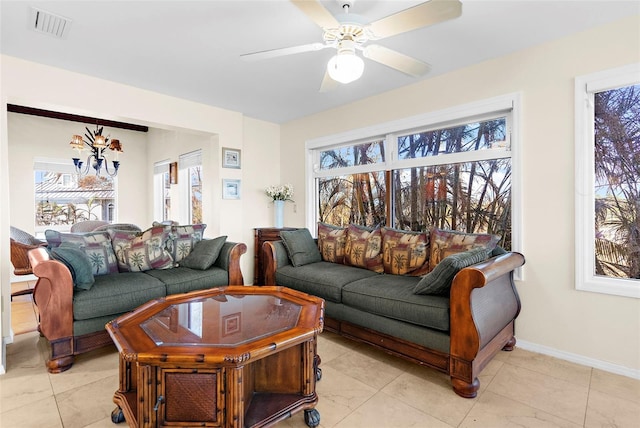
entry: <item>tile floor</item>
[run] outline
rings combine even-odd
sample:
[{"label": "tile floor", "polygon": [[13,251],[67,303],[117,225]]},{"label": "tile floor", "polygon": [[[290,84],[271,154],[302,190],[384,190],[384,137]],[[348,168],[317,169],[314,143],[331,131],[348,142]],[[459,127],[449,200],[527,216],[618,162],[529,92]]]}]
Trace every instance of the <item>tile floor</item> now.
[{"label": "tile floor", "polygon": [[[482,373],[479,396],[472,400],[460,398],[452,390],[447,376],[387,355],[372,348],[326,332],[321,334],[318,347],[322,360],[323,377],[317,386],[319,401],[317,408],[321,415],[320,427],[350,428],[452,427],[640,427],[640,381],[518,349],[510,353],[501,352]],[[48,346],[36,332],[32,303],[29,296],[14,298],[12,305],[15,342],[7,347],[7,373],[0,377],[0,426],[4,428],[24,427],[113,428],[109,413],[114,407],[112,397],[118,383],[118,362],[115,348],[108,348],[78,357],[71,370],[57,375],[48,374],[44,366]],[[301,413],[279,423],[279,427],[306,427]]]}]

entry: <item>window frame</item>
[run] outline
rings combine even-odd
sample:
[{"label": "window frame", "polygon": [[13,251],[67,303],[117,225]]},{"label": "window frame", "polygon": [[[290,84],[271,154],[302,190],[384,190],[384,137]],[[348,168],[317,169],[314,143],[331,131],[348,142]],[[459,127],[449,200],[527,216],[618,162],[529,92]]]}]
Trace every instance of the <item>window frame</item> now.
[{"label": "window frame", "polygon": [[163,221],[172,220],[165,216],[165,181],[165,175],[169,175],[169,166],[170,162],[168,159],[154,163],[154,171],[153,184],[154,188],[153,199],[154,219],[157,219],[162,222]]},{"label": "window frame", "polygon": [[575,227],[575,286],[576,290],[636,298],[640,298],[640,281],[635,279],[595,276],[595,192],[594,188],[595,176],[595,161],[594,152],[595,148],[594,123],[595,108],[594,101],[595,93],[631,85],[640,84],[640,62],[625,66],[576,77],[575,82]]},{"label": "window frame", "polygon": [[[180,209],[179,211],[181,223],[186,224],[193,224],[192,220],[193,214],[191,176],[191,168],[200,166],[202,175],[204,173],[202,166],[202,149],[198,149],[193,151],[179,155],[178,164],[178,184],[180,191]],[[201,214],[204,220],[204,210]]]},{"label": "window frame", "polygon": [[[512,251],[523,251],[521,195],[522,182],[520,123],[521,99],[520,93],[511,93],[500,96],[406,118],[309,140],[305,144],[306,159],[305,170],[305,198],[306,216],[305,223],[314,236],[317,232],[315,226],[317,222],[318,191],[315,178],[382,170],[389,170],[442,163],[441,156],[439,161],[427,158],[397,160],[396,136],[416,131],[420,132],[451,127],[460,124],[486,120],[507,115],[507,138],[509,142],[510,150],[499,148],[464,153],[444,154],[447,163],[455,163],[461,160],[472,161],[510,157],[512,164],[511,191],[512,201]],[[324,170],[319,170],[319,151],[338,147],[380,140],[384,140],[386,157],[383,163]],[[516,279],[522,279],[522,269],[516,271]]]}]

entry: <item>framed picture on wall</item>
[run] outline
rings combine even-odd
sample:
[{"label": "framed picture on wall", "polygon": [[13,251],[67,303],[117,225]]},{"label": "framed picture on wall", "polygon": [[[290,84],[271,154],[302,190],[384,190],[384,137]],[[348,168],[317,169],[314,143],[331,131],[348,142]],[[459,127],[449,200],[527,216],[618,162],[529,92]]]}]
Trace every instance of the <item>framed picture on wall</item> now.
[{"label": "framed picture on wall", "polygon": [[237,179],[223,179],[223,199],[240,199],[241,191],[241,180]]},{"label": "framed picture on wall", "polygon": [[222,168],[232,168],[241,169],[241,150],[237,149],[227,148],[222,147]]},{"label": "framed picture on wall", "polygon": [[169,164],[169,174],[170,184],[177,184],[178,182],[178,167],[177,162],[173,162]]}]

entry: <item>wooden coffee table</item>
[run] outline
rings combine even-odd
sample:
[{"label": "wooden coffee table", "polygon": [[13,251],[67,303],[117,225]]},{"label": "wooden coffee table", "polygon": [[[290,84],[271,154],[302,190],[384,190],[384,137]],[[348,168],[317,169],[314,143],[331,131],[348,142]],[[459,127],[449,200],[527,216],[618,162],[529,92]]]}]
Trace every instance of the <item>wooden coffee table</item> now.
[{"label": "wooden coffee table", "polygon": [[107,329],[120,353],[120,385],[114,396],[117,407],[112,414],[114,424],[126,420],[130,427],[188,426],[209,427],[260,427],[269,426],[301,410],[305,410],[305,422],[312,427],[319,425],[320,417],[315,407],[318,400],[315,390],[316,381],[320,379],[319,358],[316,351],[317,336],[323,329],[324,300],[283,287],[228,286],[156,299],[109,323]]}]

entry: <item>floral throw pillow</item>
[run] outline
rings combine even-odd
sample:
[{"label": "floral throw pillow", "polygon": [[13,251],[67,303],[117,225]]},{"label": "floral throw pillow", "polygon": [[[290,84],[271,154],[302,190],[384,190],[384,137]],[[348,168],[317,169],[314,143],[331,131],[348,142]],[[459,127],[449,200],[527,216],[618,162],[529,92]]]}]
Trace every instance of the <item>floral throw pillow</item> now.
[{"label": "floral throw pillow", "polygon": [[118,272],[118,265],[109,234],[106,232],[86,233],[82,234],[70,233],[63,233],[53,230],[46,230],[45,235],[50,248],[57,248],[63,243],[69,243],[74,244],[82,250],[87,256],[91,263],[94,275],[104,275]]},{"label": "floral throw pillow", "polygon": [[346,241],[347,235],[347,229],[324,223],[318,223],[318,246],[324,261],[342,264],[344,263]]},{"label": "floral throw pillow", "polygon": [[193,225],[187,225],[171,226],[171,233],[168,241],[167,242],[167,248],[173,258],[175,263],[179,262],[190,254],[196,243],[200,242],[203,238],[204,230],[206,228],[206,224],[195,224]]},{"label": "floral throw pillow", "polygon": [[372,229],[354,225],[350,225],[347,229],[347,237],[345,247],[345,260],[344,264],[367,269],[380,273],[384,272],[381,249],[382,242],[382,238],[380,229]]},{"label": "floral throw pillow", "polygon": [[449,255],[481,247],[491,251],[495,248],[500,238],[499,236],[490,234],[479,234],[467,233],[450,230],[444,230],[435,228],[431,230],[430,242],[431,252],[429,262],[430,270],[433,270],[438,263]]},{"label": "floral throw pillow", "polygon": [[418,232],[405,231],[383,227],[381,228],[382,238],[382,244],[383,264],[385,273],[400,275],[411,275],[418,276],[423,275],[428,272],[429,246],[429,234]]},{"label": "floral throw pillow", "polygon": [[[170,253],[166,250],[166,242],[168,239],[171,228],[167,226],[157,226],[146,230],[140,234],[134,235],[129,241],[125,241],[125,236],[115,236],[114,246],[117,246],[117,250],[119,266],[122,271],[144,271],[154,269],[164,269],[173,267],[174,263]],[[120,232],[116,232],[115,235],[120,235]]]}]

